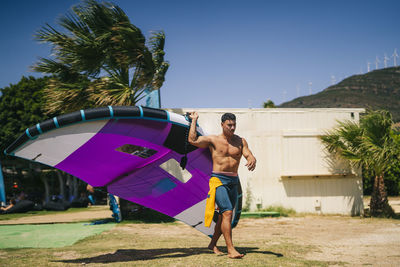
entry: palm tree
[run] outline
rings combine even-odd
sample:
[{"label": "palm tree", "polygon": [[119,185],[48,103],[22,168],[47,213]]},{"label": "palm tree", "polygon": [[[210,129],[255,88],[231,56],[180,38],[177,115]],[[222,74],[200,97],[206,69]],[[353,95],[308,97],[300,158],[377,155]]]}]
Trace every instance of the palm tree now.
[{"label": "palm tree", "polygon": [[263,103],[263,108],[274,108],[276,107],[273,101],[271,100],[266,100],[268,101]]},{"label": "palm tree", "polygon": [[384,173],[388,170],[395,160],[399,160],[398,143],[395,139],[392,127],[393,122],[390,113],[386,111],[370,111],[360,119],[360,124],[350,121],[339,122],[339,126],[320,137],[328,151],[335,154],[339,157],[348,160],[354,168],[358,168],[362,167],[371,170],[375,175],[370,204],[371,216],[393,216],[393,210],[389,205],[386,191],[384,183]]},{"label": "palm tree", "polygon": [[165,34],[161,31],[153,32],[148,44],[139,28],[132,24],[122,9],[110,3],[104,2],[100,3],[94,0],[85,0],[83,4],[72,7],[71,11],[58,20],[63,32],[47,24],[34,35],[38,41],[48,43],[52,46],[53,58],[40,58],[39,62],[33,67],[35,71],[52,74],[52,78],[45,91],[47,98],[45,108],[47,112],[65,112],[100,105],[133,105],[143,98],[145,90],[157,90],[162,86],[169,64],[164,59]]}]

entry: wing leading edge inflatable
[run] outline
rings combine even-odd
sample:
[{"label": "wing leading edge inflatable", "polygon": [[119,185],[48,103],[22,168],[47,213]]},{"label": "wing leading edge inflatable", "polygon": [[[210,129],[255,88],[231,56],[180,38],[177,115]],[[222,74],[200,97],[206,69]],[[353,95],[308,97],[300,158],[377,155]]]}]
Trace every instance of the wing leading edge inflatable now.
[{"label": "wing leading edge inflatable", "polygon": [[[184,116],[159,109],[131,106],[110,106],[79,111],[55,117],[37,124],[29,128],[5,150],[5,154],[15,156],[42,163],[59,169],[77,177],[93,186],[106,186],[109,192],[127,200],[150,208],[182,221],[190,225],[208,236],[213,234],[215,222],[208,228],[204,227],[204,212],[208,189],[208,183],[212,169],[211,155],[208,149],[197,148],[185,142],[189,125]],[[240,196],[237,201],[232,223],[234,227],[239,220],[241,207],[241,189],[239,185]],[[188,160],[185,171],[181,169],[180,164],[181,158],[187,153]],[[201,127],[197,127],[198,135],[204,135]]]}]

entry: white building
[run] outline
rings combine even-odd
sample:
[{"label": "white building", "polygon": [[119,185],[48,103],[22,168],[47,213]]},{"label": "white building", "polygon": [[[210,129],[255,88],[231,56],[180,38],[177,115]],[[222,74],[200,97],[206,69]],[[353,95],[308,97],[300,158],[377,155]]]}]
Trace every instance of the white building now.
[{"label": "white building", "polygon": [[[211,109],[195,109],[199,114],[199,124],[207,134],[221,134],[220,119],[223,113],[228,112],[234,113],[237,118],[237,134],[246,139],[251,150],[257,159],[257,169],[253,172],[249,172],[245,166],[245,159],[242,160],[239,170],[239,174],[243,190],[243,206],[250,191],[252,196],[251,211],[261,207],[265,208],[269,206],[282,206],[286,208],[292,208],[298,212],[306,212],[328,214],[338,214],[357,215],[363,212],[362,178],[359,174],[352,172],[349,166],[330,157],[326,152],[318,137],[326,131],[336,126],[338,120],[350,120],[359,121],[359,115],[365,109],[340,109],[336,108],[328,109]],[[182,114],[193,109],[170,109],[171,111]]]}]

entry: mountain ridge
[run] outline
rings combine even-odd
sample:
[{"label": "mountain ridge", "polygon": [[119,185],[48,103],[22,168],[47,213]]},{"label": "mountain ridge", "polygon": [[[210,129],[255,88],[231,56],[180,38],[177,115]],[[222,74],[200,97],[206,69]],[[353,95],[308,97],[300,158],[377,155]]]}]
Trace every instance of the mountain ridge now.
[{"label": "mountain ridge", "polygon": [[348,108],[383,109],[390,111],[395,122],[400,122],[400,67],[389,67],[391,68],[380,69],[369,72],[365,74],[351,76],[334,85],[331,86],[318,93],[312,95],[299,97],[287,102],[280,104],[277,108]]}]

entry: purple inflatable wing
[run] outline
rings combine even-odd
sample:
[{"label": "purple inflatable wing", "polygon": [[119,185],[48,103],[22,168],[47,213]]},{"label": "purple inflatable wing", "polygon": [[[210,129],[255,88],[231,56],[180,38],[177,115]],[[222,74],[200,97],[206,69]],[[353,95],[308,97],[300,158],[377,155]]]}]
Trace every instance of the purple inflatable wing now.
[{"label": "purple inflatable wing", "polygon": [[[163,110],[144,107],[114,107],[110,106],[86,110],[82,110],[50,119],[29,128],[12,144],[6,149],[4,153],[49,165],[75,176],[93,186],[106,186],[108,192],[130,201],[158,211],[171,217],[181,220],[209,236],[213,234],[215,222],[208,228],[204,227],[204,212],[208,189],[208,182],[212,169],[211,155],[208,149],[199,149],[185,142],[189,125],[184,116]],[[241,207],[241,196],[237,203],[233,222],[234,227],[239,219]],[[186,153],[188,158],[186,169],[182,170],[180,166],[181,159]],[[204,134],[201,128],[197,127],[199,136]]]}]

